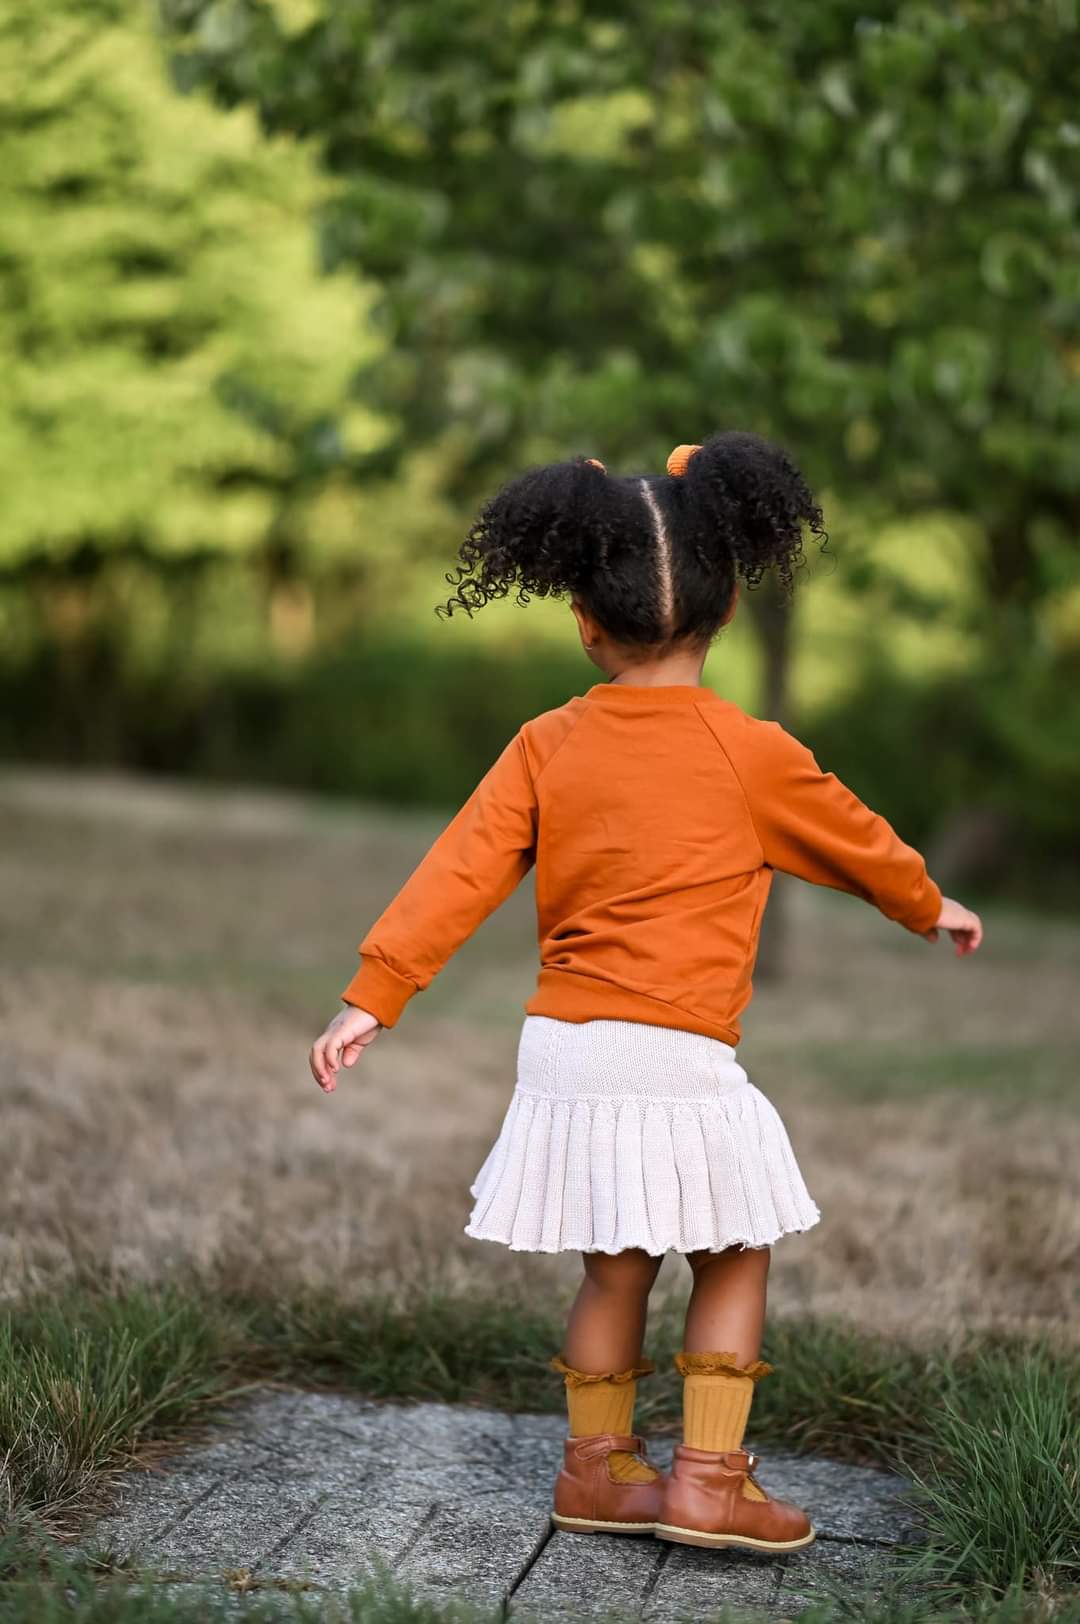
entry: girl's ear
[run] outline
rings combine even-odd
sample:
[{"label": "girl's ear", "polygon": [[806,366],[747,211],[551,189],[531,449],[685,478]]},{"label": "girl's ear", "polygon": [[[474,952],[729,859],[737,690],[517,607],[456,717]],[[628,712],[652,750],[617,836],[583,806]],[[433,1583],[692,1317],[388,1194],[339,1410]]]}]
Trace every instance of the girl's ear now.
[{"label": "girl's ear", "polygon": [[586,652],[590,652],[599,640],[601,633],[601,628],[577,598],[571,598],[571,608],[578,626],[582,645]]}]

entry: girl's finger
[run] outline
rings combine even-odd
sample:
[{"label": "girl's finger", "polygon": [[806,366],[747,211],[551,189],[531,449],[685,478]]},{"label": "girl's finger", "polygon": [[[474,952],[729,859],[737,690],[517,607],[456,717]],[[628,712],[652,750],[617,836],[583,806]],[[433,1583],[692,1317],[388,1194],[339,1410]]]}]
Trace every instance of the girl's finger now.
[{"label": "girl's finger", "polygon": [[362,1052],[364,1045],[361,1041],[351,1041],[345,1045],[342,1051],[342,1061],[347,1068],[354,1065]]},{"label": "girl's finger", "polygon": [[332,1056],[327,1047],[327,1041],[324,1037],[320,1044],[321,1054],[321,1070],[320,1087],[327,1093],[334,1091],[336,1084],[335,1074],[336,1068],[333,1062]]},{"label": "girl's finger", "polygon": [[327,1033],[317,1040],[312,1052],[312,1070],[320,1086],[327,1090],[333,1087],[334,1074],[337,1068],[329,1046],[333,1041]]}]

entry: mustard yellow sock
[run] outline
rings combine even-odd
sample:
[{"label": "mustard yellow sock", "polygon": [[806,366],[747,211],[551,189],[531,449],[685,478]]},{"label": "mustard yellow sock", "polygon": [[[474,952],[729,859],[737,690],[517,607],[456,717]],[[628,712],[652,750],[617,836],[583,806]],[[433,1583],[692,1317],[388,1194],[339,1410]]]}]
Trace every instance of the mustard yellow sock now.
[{"label": "mustard yellow sock", "polygon": [[[571,1437],[583,1437],[606,1433],[625,1435],[632,1433],[637,1377],[653,1372],[654,1366],[646,1363],[620,1373],[593,1374],[577,1371],[558,1357],[551,1361],[551,1367],[564,1375],[570,1432]],[[658,1474],[653,1468],[629,1451],[613,1451],[607,1459],[610,1476],[617,1482],[652,1482]]]},{"label": "mustard yellow sock", "polygon": [[[679,1353],[674,1363],[684,1378],[684,1441],[689,1447],[714,1452],[724,1452],[741,1449],[752,1402],[755,1383],[772,1369],[760,1360],[744,1367],[739,1365],[734,1353]],[[747,1499],[762,1501],[767,1497],[751,1479],[747,1478],[742,1492]]]}]

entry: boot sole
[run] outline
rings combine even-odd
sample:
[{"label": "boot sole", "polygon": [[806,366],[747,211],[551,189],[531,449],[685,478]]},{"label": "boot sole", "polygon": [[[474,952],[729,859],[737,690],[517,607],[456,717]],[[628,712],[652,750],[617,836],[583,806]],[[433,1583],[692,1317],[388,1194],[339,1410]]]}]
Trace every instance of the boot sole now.
[{"label": "boot sole", "polygon": [[580,1533],[608,1533],[649,1536],[656,1532],[657,1526],[654,1522],[620,1522],[575,1518],[552,1513],[551,1521],[556,1527],[565,1531]]},{"label": "boot sole", "polygon": [[816,1537],[816,1531],[812,1529],[807,1535],[792,1541],[770,1541],[737,1534],[716,1534],[659,1523],[655,1527],[655,1537],[668,1542],[684,1544],[701,1548],[742,1548],[756,1551],[783,1552],[801,1549],[813,1543]]}]

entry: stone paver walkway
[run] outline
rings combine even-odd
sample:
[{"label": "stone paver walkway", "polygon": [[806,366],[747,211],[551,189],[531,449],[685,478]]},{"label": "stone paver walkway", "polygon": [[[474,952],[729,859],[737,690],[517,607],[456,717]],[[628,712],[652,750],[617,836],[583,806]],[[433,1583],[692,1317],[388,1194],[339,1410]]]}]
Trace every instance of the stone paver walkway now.
[{"label": "stone paver walkway", "polygon": [[[499,1606],[520,1621],[612,1616],[653,1621],[708,1617],[726,1603],[791,1618],[839,1581],[862,1579],[889,1547],[913,1534],[900,1480],[882,1472],[771,1452],[763,1476],[769,1488],[810,1508],[819,1538],[809,1550],[774,1559],[733,1552],[709,1553],[644,1539],[552,1533],[549,1521],[551,1484],[561,1458],[564,1424],[559,1416],[519,1416],[440,1405],[392,1406],[351,1397],[264,1389],[236,1408],[205,1442],[165,1462],[161,1470],[126,1474],[115,1510],[92,1530],[92,1545],[134,1559],[143,1570],[180,1581],[201,1582],[245,1571],[263,1583],[290,1579],[341,1592],[382,1568],[423,1593]],[[665,1465],[671,1449],[658,1443],[652,1456]]]}]

